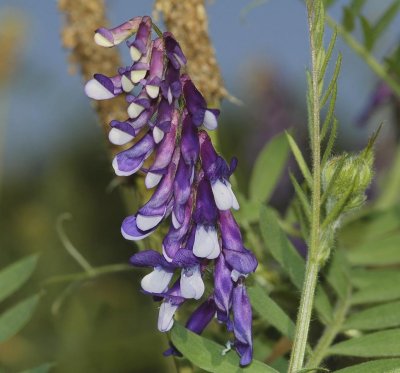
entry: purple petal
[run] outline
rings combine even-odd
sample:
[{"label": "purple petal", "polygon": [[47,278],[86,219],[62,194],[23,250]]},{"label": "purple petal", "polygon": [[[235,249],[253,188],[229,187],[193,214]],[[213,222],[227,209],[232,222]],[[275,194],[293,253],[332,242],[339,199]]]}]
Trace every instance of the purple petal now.
[{"label": "purple petal", "polygon": [[200,148],[197,128],[195,126],[190,116],[185,110],[182,116],[182,130],[181,147],[182,155],[184,159],[187,164],[195,164],[198,159],[199,155]]},{"label": "purple petal", "polygon": [[193,218],[197,225],[198,224],[206,226],[215,225],[217,221],[218,214],[210,184],[208,180],[202,179],[199,183],[197,189],[197,193],[196,206]]},{"label": "purple petal", "polygon": [[233,320],[235,340],[235,346],[241,358],[240,363],[243,366],[250,364],[252,360],[253,349],[252,344],[252,312],[251,307],[244,283],[240,283],[233,289]]},{"label": "purple petal", "polygon": [[255,271],[258,265],[257,259],[252,252],[247,249],[243,247],[241,251],[236,251],[227,249],[223,246],[223,253],[225,257],[226,261],[229,265],[229,266],[242,274],[247,274],[251,273]]},{"label": "purple petal", "polygon": [[142,17],[136,17],[114,28],[110,29],[104,28],[100,28],[95,31],[95,35],[94,39],[97,44],[104,47],[111,47],[119,44],[134,34],[138,29],[139,25],[142,21]]},{"label": "purple petal", "polygon": [[158,252],[154,250],[144,250],[133,255],[130,259],[131,264],[138,267],[156,267],[161,265],[161,262],[163,258],[161,254]]},{"label": "purple petal", "polygon": [[214,273],[214,296],[215,302],[218,308],[221,312],[219,314],[219,321],[226,323],[229,318],[229,314],[230,312],[232,295],[233,285],[231,278],[231,270],[227,266],[223,255],[220,255],[216,261]]},{"label": "purple petal", "polygon": [[152,136],[148,133],[140,140],[130,148],[117,154],[113,162],[113,166],[115,171],[117,175],[122,176],[128,176],[133,174],[139,170],[143,164],[144,160],[148,158],[152,152],[154,147],[154,141]]},{"label": "purple petal", "polygon": [[151,36],[151,32],[152,22],[150,17],[146,16],[145,15],[139,25],[135,39],[131,44],[129,44],[130,48],[132,46],[136,48],[143,56],[147,51],[147,47],[149,43],[149,40]]},{"label": "purple petal", "polygon": [[146,231],[142,231],[137,227],[136,220],[136,216],[132,215],[134,216],[129,216],[126,218],[124,220],[121,227],[121,232],[124,238],[128,240],[140,240],[150,235],[156,228],[156,227],[150,230]]},{"label": "purple petal", "polygon": [[165,47],[167,56],[171,63],[174,67],[175,69],[179,69],[185,65],[187,61],[185,57],[179,44],[170,32],[165,32],[163,35],[165,43]]},{"label": "purple petal", "polygon": [[186,324],[186,328],[197,334],[201,334],[206,327],[212,320],[216,312],[216,306],[212,296],[199,306],[192,314],[188,320]]}]

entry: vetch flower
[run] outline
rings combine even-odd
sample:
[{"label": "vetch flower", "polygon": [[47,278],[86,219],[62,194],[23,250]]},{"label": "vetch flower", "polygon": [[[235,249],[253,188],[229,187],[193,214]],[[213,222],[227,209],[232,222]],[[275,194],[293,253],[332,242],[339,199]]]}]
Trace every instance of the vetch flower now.
[{"label": "vetch flower", "polygon": [[[158,321],[158,329],[163,332],[170,330],[174,323],[174,314],[188,300],[201,300],[205,292],[204,273],[214,267],[214,291],[194,312],[186,324],[186,328],[200,334],[216,314],[218,322],[225,324],[228,331],[234,333],[236,349],[241,357],[241,365],[248,365],[252,360],[251,309],[244,283],[246,277],[256,270],[257,262],[253,254],[244,247],[240,230],[230,210],[240,208],[229,180],[238,162],[234,158],[229,165],[215,150],[208,134],[202,127],[211,130],[217,128],[219,110],[209,108],[204,98],[188,75],[181,73],[187,62],[181,48],[171,33],[167,32],[152,40],[151,32],[152,24],[150,17],[137,17],[113,29],[98,29],[95,34],[95,40],[100,46],[111,47],[133,36],[133,41],[126,41],[133,62],[131,66],[117,68],[117,74],[111,78],[97,73],[85,86],[85,93],[93,99],[110,99],[118,95],[124,95],[127,102],[127,119],[123,121],[111,120],[109,138],[114,145],[124,145],[124,150],[117,154],[112,162],[115,173],[119,176],[130,176],[140,171],[145,177],[145,184],[148,189],[154,189],[150,199],[134,214],[124,219],[121,229],[122,235],[129,240],[140,240],[150,235],[168,218],[170,226],[159,250],[145,250],[132,256],[131,264],[138,267],[148,267],[152,270],[142,278],[141,285],[144,293],[152,295],[154,299],[161,302]],[[166,354],[177,353],[173,346]]]}]

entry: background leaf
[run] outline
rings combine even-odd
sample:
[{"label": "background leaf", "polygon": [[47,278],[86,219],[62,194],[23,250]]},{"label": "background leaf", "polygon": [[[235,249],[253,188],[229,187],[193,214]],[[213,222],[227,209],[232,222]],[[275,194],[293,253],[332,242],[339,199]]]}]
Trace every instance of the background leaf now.
[{"label": "background leaf", "polygon": [[10,308],[0,315],[0,342],[3,342],[18,333],[26,324],[29,320],[33,314],[35,310],[39,300],[39,295],[34,295],[22,301],[16,305]]},{"label": "background leaf", "polygon": [[250,179],[249,190],[250,200],[262,202],[267,201],[271,195],[282,173],[287,160],[288,159],[289,149],[285,134],[281,133],[273,138],[266,144],[257,157]]},{"label": "background leaf", "polygon": [[384,329],[392,327],[400,326],[400,301],[395,302],[377,306],[357,312],[350,316],[343,326],[343,330],[350,329],[369,330],[373,330]]},{"label": "background leaf", "polygon": [[383,360],[370,361],[365,363],[359,364],[339,370],[334,373],[395,373],[400,370],[393,370],[400,367],[400,359],[381,359]]},{"label": "background leaf", "polygon": [[364,357],[396,357],[400,356],[400,329],[394,329],[374,333],[351,339],[334,345],[329,349],[329,353],[335,355],[340,355]]},{"label": "background leaf", "polygon": [[13,293],[21,287],[29,278],[32,274],[37,264],[38,259],[38,255],[31,255],[16,262],[10,265],[4,269],[0,271],[0,301],[4,300],[5,298]]},{"label": "background leaf", "polygon": [[[263,206],[262,205],[260,212],[260,227],[263,240],[274,258],[282,267],[289,277],[292,283],[299,289],[302,287],[304,278],[305,264],[304,260],[297,251],[279,226],[276,214],[273,209]],[[317,286],[317,295],[315,299],[315,307],[325,323],[331,319],[332,311],[328,298],[324,290],[321,286]]]},{"label": "background leaf", "polygon": [[293,339],[295,327],[294,323],[280,307],[280,306],[273,301],[259,285],[255,284],[255,285],[249,287],[248,292],[251,302],[253,309],[258,313],[260,317],[268,322],[284,335],[292,339]]},{"label": "background leaf", "polygon": [[46,373],[50,371],[56,364],[54,363],[46,363],[37,367],[26,370],[20,373]]},{"label": "background leaf", "polygon": [[276,373],[278,371],[259,361],[255,360],[246,368],[241,368],[239,365],[239,358],[234,351],[229,352],[225,355],[221,355],[225,347],[196,334],[188,330],[177,322],[176,322],[171,332],[171,338],[173,343],[180,352],[189,360],[194,364],[205,371],[219,373],[269,373],[267,372]]}]

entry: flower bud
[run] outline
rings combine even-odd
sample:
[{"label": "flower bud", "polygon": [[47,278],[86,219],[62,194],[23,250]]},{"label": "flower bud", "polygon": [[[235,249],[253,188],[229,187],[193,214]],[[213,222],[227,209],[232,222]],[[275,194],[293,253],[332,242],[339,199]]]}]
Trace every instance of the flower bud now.
[{"label": "flower bud", "polygon": [[333,204],[337,201],[343,198],[346,194],[350,194],[344,207],[343,211],[347,211],[361,206],[365,200],[365,192],[371,181],[373,176],[373,171],[372,167],[373,159],[372,151],[365,151],[356,155],[351,155],[345,154],[332,158],[328,160],[322,171],[322,185],[324,193],[329,188],[328,204]]}]

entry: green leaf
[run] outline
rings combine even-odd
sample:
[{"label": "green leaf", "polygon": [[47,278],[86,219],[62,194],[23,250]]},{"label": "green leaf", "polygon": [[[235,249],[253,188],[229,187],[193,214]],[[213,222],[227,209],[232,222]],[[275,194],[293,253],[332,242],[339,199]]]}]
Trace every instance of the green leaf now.
[{"label": "green leaf", "polygon": [[323,167],[326,163],[332,152],[332,151],[335,141],[337,134],[337,119],[333,117],[333,122],[328,141],[326,146],[324,152],[321,162],[321,163]]},{"label": "green leaf", "polygon": [[295,190],[295,192],[303,209],[303,211],[308,221],[310,221],[311,213],[311,208],[308,199],[303,190],[291,172],[289,175]]},{"label": "green leaf", "polygon": [[273,301],[259,285],[255,284],[255,285],[248,288],[248,292],[251,302],[252,306],[262,319],[268,322],[284,335],[292,339],[294,336],[295,326],[293,322],[287,315],[280,307],[280,306]]},{"label": "green leaf", "polygon": [[378,20],[375,24],[373,28],[374,36],[375,40],[378,40],[392,22],[396,16],[400,7],[400,1],[396,0],[390,5]]},{"label": "green leaf", "polygon": [[281,175],[288,158],[289,150],[288,145],[284,133],[281,133],[268,142],[261,151],[258,156],[251,174],[249,188],[250,200],[260,202],[268,201]]},{"label": "green leaf", "polygon": [[400,262],[400,233],[393,234],[388,234],[377,239],[366,242],[348,251],[348,259],[352,265],[366,265],[381,266],[392,265]]},{"label": "green leaf", "polygon": [[349,317],[343,326],[343,330],[353,329],[366,330],[377,330],[400,326],[400,301],[396,301],[398,302],[389,303],[382,305],[377,306],[367,309],[360,311],[358,311]]},{"label": "green leaf", "polygon": [[333,345],[328,351],[331,355],[339,355],[363,357],[396,357],[400,355],[400,329],[389,330],[381,331],[355,338]]},{"label": "green leaf", "polygon": [[320,104],[322,108],[333,94],[336,86],[340,71],[342,60],[342,56],[343,55],[339,54],[335,64],[335,67],[331,80],[325,93],[321,99],[321,100]]},{"label": "green leaf", "polygon": [[244,196],[239,193],[235,191],[237,197],[239,202],[240,208],[239,210],[234,210],[233,213],[240,226],[243,222],[251,223],[256,223],[259,219],[259,210],[260,202],[253,201],[247,200]]},{"label": "green leaf", "polygon": [[225,355],[222,354],[224,347],[210,340],[196,334],[188,330],[177,322],[176,321],[173,328],[171,331],[171,339],[176,348],[189,360],[198,367],[208,372],[223,373],[265,373],[269,372],[273,373],[277,373],[276,370],[259,361],[255,360],[246,368],[239,367],[239,358],[234,351],[229,352]]},{"label": "green leaf", "polygon": [[10,265],[4,269],[0,273],[0,301],[4,300],[7,297],[12,294],[22,286],[29,278],[32,274],[37,264],[38,259],[38,255],[31,255],[20,260]]},{"label": "green leaf", "polygon": [[337,94],[337,85],[336,83],[332,91],[329,107],[324,121],[322,126],[321,133],[321,141],[323,141],[325,137],[328,132],[329,127],[330,129],[330,124],[334,118],[334,111],[336,102]]},{"label": "green leaf", "polygon": [[[262,237],[271,254],[274,258],[281,266],[295,286],[301,290],[303,283],[305,267],[304,260],[293,246],[287,237],[283,232],[279,226],[276,214],[272,209],[262,206],[260,212],[260,226]],[[328,297],[322,287],[318,285],[317,292],[323,293],[317,298],[316,296],[315,307],[325,323],[331,319],[332,313],[331,305],[327,301]]]},{"label": "green leaf", "polygon": [[337,251],[333,253],[333,258],[329,264],[329,268],[326,277],[328,282],[331,286],[339,298],[343,299],[348,296],[350,280],[349,269],[348,263],[346,258],[341,251]]},{"label": "green leaf", "polygon": [[335,371],[335,373],[396,373],[400,372],[400,369],[395,369],[400,367],[400,359],[383,359],[381,360],[371,361],[359,364],[342,369]]},{"label": "green leaf", "polygon": [[285,132],[289,145],[293,153],[301,171],[305,179],[310,186],[312,185],[312,176],[310,171],[308,167],[298,146],[292,136],[287,132]]},{"label": "green leaf", "polygon": [[343,7],[343,12],[342,21],[343,27],[347,30],[345,31],[351,32],[353,31],[355,24],[354,19],[354,15],[352,11],[349,7]]},{"label": "green leaf", "polygon": [[0,315],[0,343],[5,341],[12,337],[20,331],[26,324],[29,320],[33,314],[35,310],[39,300],[39,295],[34,295],[22,301],[16,305],[10,308]]},{"label": "green leaf", "polygon": [[389,286],[392,284],[400,283],[400,270],[377,269],[353,268],[351,272],[350,280],[355,288],[364,288],[372,286],[382,281]]},{"label": "green leaf", "polygon": [[357,292],[353,294],[351,299],[351,303],[355,305],[358,304],[375,303],[388,301],[393,300],[400,299],[400,286],[394,286],[394,283],[389,280],[383,279],[379,282],[364,288]]},{"label": "green leaf", "polygon": [[360,19],[363,33],[364,41],[365,48],[369,51],[371,51],[373,47],[375,42],[374,31],[372,27],[369,22],[364,16],[360,15]]},{"label": "green leaf", "polygon": [[335,43],[336,43],[337,35],[337,30],[334,30],[334,32],[332,36],[326,53],[324,57],[324,60],[322,64],[321,68],[319,72],[319,76],[320,82],[322,81],[325,75],[327,67],[331,58]]},{"label": "green leaf", "polygon": [[46,363],[37,367],[25,370],[22,372],[20,373],[46,373],[50,371],[56,364],[54,363]]},{"label": "green leaf", "polygon": [[304,261],[298,252],[293,246],[279,226],[278,220],[275,212],[270,208],[262,206],[260,212],[260,227],[262,236],[265,244],[276,261],[281,265],[283,270],[287,273],[292,282],[297,288],[301,288],[303,283],[305,266]]}]

